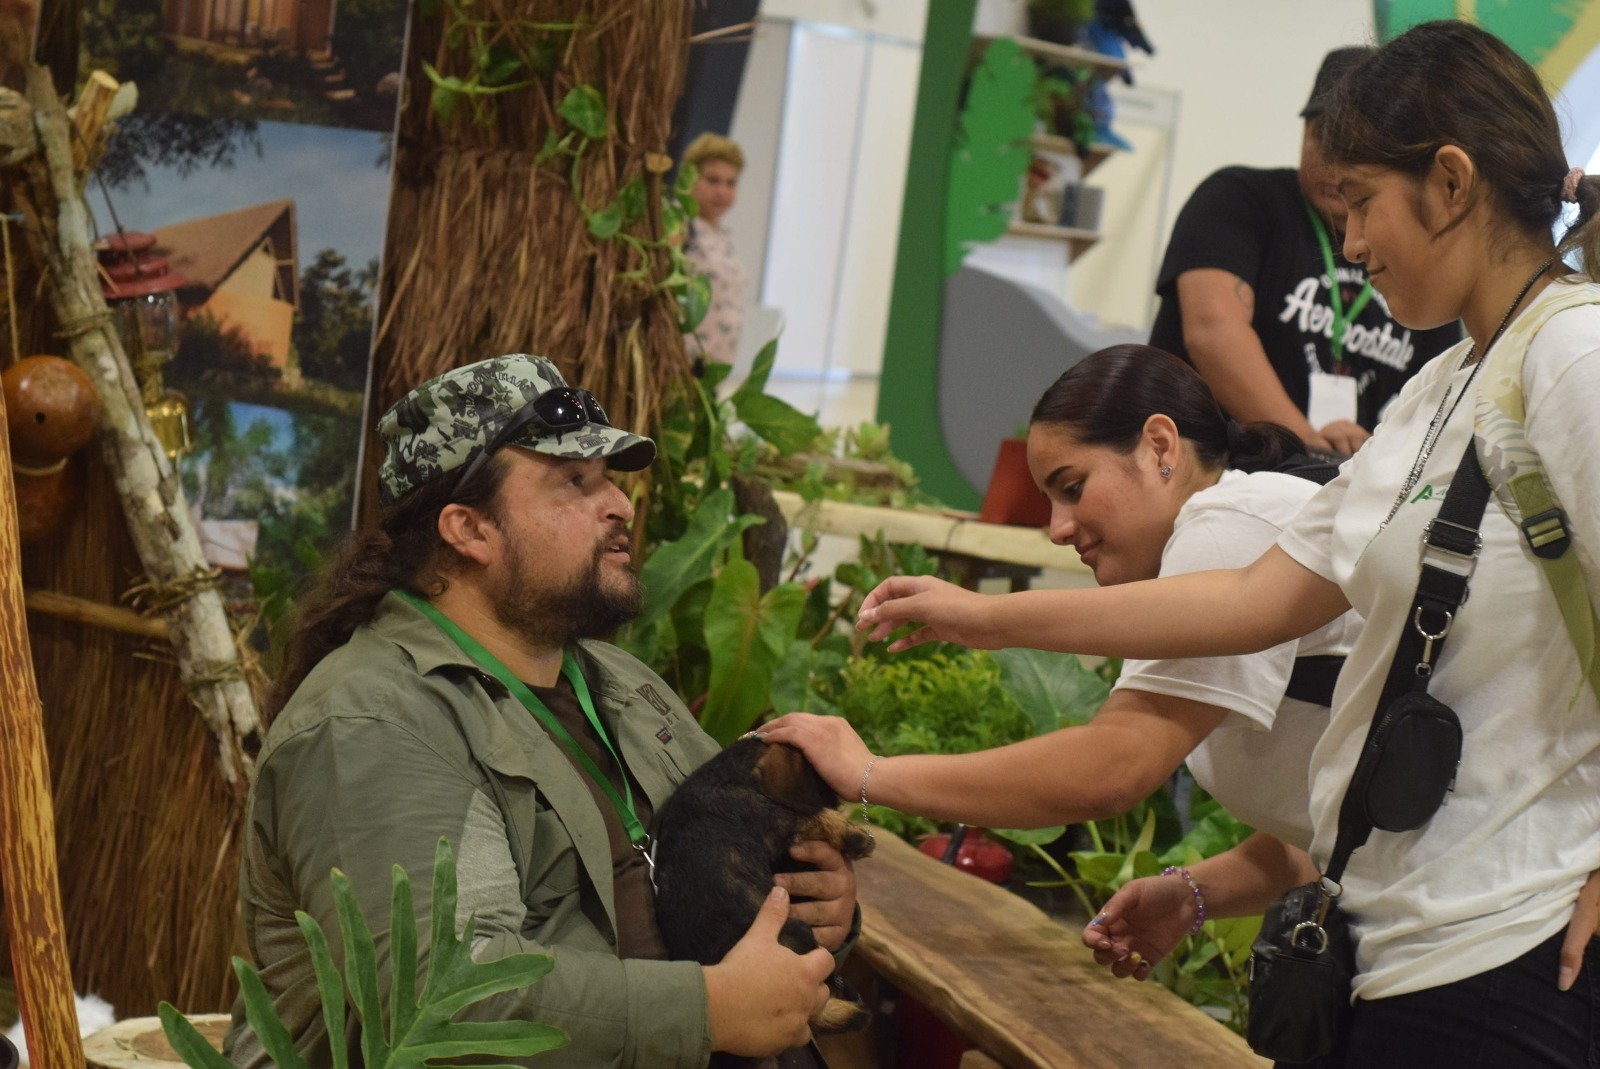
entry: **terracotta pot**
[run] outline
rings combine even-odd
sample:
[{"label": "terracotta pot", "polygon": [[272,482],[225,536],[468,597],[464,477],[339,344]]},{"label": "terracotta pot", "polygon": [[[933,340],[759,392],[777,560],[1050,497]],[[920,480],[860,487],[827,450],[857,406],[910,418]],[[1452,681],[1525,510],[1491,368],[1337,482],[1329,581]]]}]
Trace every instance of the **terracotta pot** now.
[{"label": "terracotta pot", "polygon": [[1050,502],[1035,484],[1027,463],[1026,438],[1007,438],[1002,440],[979,516],[983,522],[1044,528],[1050,521]]}]

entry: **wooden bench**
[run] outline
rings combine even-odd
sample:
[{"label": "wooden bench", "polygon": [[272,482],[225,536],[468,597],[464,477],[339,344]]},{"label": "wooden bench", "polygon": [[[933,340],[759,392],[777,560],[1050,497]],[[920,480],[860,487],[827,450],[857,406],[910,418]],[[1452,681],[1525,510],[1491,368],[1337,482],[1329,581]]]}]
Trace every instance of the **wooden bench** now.
[{"label": "wooden bench", "polygon": [[972,1066],[1002,1065],[1008,1069],[1231,1069],[1269,1066],[1238,1035],[1158,984],[1115,979],[1071,931],[1010,891],[942,864],[892,835],[880,833],[875,855],[856,864],[863,928],[856,955],[882,978],[915,997],[983,1053],[968,1056]]}]

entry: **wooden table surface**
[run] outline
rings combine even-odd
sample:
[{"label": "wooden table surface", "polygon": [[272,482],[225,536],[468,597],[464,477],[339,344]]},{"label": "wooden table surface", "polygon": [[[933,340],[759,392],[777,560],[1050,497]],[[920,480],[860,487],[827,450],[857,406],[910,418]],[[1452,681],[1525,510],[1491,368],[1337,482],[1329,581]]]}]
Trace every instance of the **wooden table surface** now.
[{"label": "wooden table surface", "polygon": [[1158,984],[1118,980],[1096,963],[1078,936],[1027,901],[998,886],[939,863],[893,835],[879,833],[875,855],[856,864],[863,928],[857,953],[882,976],[916,997],[986,1054],[1010,1069],[1227,1069],[1271,1065],[1251,1052],[1242,1038]]}]

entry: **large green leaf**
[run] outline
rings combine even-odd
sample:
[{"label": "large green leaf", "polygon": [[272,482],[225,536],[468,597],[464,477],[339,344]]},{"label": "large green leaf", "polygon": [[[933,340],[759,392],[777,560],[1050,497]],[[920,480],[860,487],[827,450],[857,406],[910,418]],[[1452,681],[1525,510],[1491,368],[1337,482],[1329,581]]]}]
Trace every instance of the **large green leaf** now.
[{"label": "large green leaf", "polygon": [[711,656],[711,675],[707,701],[701,715],[701,728],[725,746],[745,731],[770,704],[773,673],[780,660],[789,650],[805,601],[805,589],[798,583],[782,583],[761,596],[757,569],[746,560],[731,560],[717,577],[707,609],[705,632]]},{"label": "large green leaf", "polygon": [[947,204],[945,272],[947,276],[958,270],[971,245],[991,241],[1005,233],[1031,157],[1030,137],[1034,122],[1032,98],[1037,72],[1032,60],[1009,37],[992,41],[972,76],[960,122],[958,144],[952,155]]},{"label": "large green leaf", "polygon": [[776,359],[777,339],[775,338],[766,343],[754,358],[749,374],[730,398],[736,409],[743,402],[752,397],[762,395]]},{"label": "large green leaf", "polygon": [[1033,722],[1034,734],[1044,734],[1061,727],[1085,724],[1102,706],[1109,694],[1109,686],[1093,672],[1085,668],[1077,655],[1029,649],[1015,648],[993,651],[993,657],[1000,668],[1002,685]]},{"label": "large green leaf", "polygon": [[800,412],[785,402],[765,393],[765,387],[776,360],[777,342],[775,338],[766,343],[754,359],[750,373],[729,399],[738,416],[749,428],[785,455],[806,450],[822,432],[816,419]]},{"label": "large green leaf", "polygon": [[805,451],[823,431],[816,419],[799,411],[781,399],[764,394],[758,394],[736,403],[736,409],[741,420],[753,431],[785,455]]},{"label": "large green leaf", "polygon": [[168,1041],[184,1062],[196,1069],[232,1069],[231,1061],[214,1048],[182,1014],[168,1002],[162,1001],[158,1007],[158,1014]]},{"label": "large green leaf", "polygon": [[[343,1037],[346,1033],[346,1005],[344,988],[324,932],[310,915],[302,911],[295,911],[297,923],[308,945],[316,978],[325,1023],[330,1037]],[[333,1041],[330,1045],[335,1069],[349,1069],[349,1052],[345,1043]],[[411,990],[414,999],[414,975],[415,965],[413,959],[412,970],[413,986]],[[412,938],[414,944],[415,932],[412,923]],[[397,964],[396,974],[401,975]]]},{"label": "large green leaf", "polygon": [[246,1008],[246,1016],[267,1054],[279,1069],[306,1069],[306,1062],[296,1050],[292,1038],[276,1013],[272,999],[258,973],[243,958],[233,957],[232,964],[236,975],[240,982],[242,995]]},{"label": "large green leaf", "polygon": [[707,495],[690,518],[689,526],[682,537],[673,542],[660,545],[645,562],[641,570],[641,580],[644,590],[644,609],[632,626],[640,631],[668,613],[681,595],[697,583],[711,576],[713,562],[726,546],[749,526],[764,521],[758,516],[741,516],[730,520],[734,509],[734,496],[731,489],[723,487]]}]

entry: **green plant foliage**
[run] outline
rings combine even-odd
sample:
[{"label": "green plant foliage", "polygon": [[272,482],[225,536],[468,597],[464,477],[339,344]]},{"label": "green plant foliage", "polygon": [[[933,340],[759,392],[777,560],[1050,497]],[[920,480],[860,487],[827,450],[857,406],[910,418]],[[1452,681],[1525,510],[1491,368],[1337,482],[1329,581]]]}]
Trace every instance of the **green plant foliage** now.
[{"label": "green plant foliage", "polygon": [[743,559],[729,560],[714,582],[705,614],[704,634],[711,661],[709,690],[700,719],[702,728],[722,745],[729,744],[748,728],[770,704],[773,673],[792,642],[805,602],[805,589],[795,582],[782,583],[761,595],[756,567]]},{"label": "green plant foliage", "polygon": [[773,339],[764,346],[755,359],[749,376],[731,396],[730,401],[742,422],[781,453],[792,453],[805,450],[823,433],[815,417],[801,413],[785,402],[765,393],[765,387],[776,358],[777,340]]},{"label": "green plant foliage", "polygon": [[[351,1055],[346,1046],[346,989],[360,1025],[364,1069],[419,1069],[427,1062],[455,1058],[522,1058],[566,1045],[568,1037],[560,1028],[529,1021],[454,1021],[462,1009],[493,995],[535,984],[554,967],[551,955],[523,953],[485,962],[473,961],[470,951],[476,921],[469,919],[461,936],[455,933],[457,890],[455,862],[447,840],[440,839],[434,865],[428,973],[418,997],[418,938],[408,875],[396,865],[393,871],[390,941],[391,998],[387,1031],[379,991],[376,946],[348,879],[335,869],[332,878],[347,970],[343,983],[324,932],[314,918],[297,910],[296,918],[310,950],[335,1069],[348,1069]],[[248,1020],[279,1069],[307,1069],[255,968],[237,956],[232,961],[240,981]],[[192,1069],[231,1069],[230,1061],[214,1049],[175,1007],[163,1001],[158,1010],[168,1041]]]},{"label": "green plant foliage", "polygon": [[598,140],[607,136],[610,127],[603,95],[591,85],[578,85],[568,92],[558,107],[558,113],[589,140]]},{"label": "green plant foliage", "polygon": [[956,148],[952,155],[946,222],[945,275],[956,273],[972,244],[993,241],[1005,232],[1031,157],[1030,137],[1034,121],[1033,93],[1037,73],[1033,63],[1010,38],[993,40],[971,77],[965,106],[960,117]]},{"label": "green plant foliage", "polygon": [[[1085,824],[1094,849],[1071,851],[1072,873],[1040,842],[1025,840],[1013,832],[997,832],[1006,838],[1028,846],[1034,859],[1053,872],[1055,879],[1030,881],[1033,886],[1070,888],[1088,915],[1095,915],[1118,889],[1131,880],[1159,874],[1168,865],[1188,866],[1232,848],[1250,835],[1252,830],[1225,812],[1215,800],[1201,794],[1191,807],[1192,829],[1163,848],[1162,828],[1172,804],[1164,789],[1130,813],[1110,821]],[[1187,938],[1155,968],[1153,976],[1170,989],[1243,1034],[1248,1022],[1247,967],[1251,943],[1259,930],[1261,917],[1207,919],[1200,932]],[[1139,832],[1129,835],[1136,823]]]},{"label": "green plant foliage", "polygon": [[1005,690],[1029,717],[1034,734],[1044,734],[1059,728],[1087,723],[1109,696],[1109,684],[1093,671],[1085,667],[1077,655],[1019,648],[996,650],[991,655],[998,665]]}]

